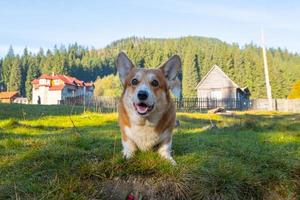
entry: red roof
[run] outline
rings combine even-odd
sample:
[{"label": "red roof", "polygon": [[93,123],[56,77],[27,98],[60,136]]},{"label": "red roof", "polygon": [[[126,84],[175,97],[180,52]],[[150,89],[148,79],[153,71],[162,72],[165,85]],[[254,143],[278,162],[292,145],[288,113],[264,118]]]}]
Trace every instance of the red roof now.
[{"label": "red roof", "polygon": [[94,84],[91,82],[87,83],[85,83],[85,86],[88,87],[94,87]]},{"label": "red roof", "polygon": [[91,82],[92,83],[86,83],[83,81],[77,79],[77,78],[69,76],[63,75],[51,75],[43,74],[37,79],[32,80],[31,84],[38,84],[40,79],[55,80],[61,80],[64,84],[64,85],[60,85],[50,86],[49,89],[52,90],[61,90],[65,87],[63,86],[65,85],[81,86],[92,87],[95,85]]},{"label": "red roof", "polygon": [[63,90],[64,86],[65,85],[56,85],[58,86],[53,86],[49,87],[49,90]]},{"label": "red roof", "polygon": [[68,76],[64,75],[56,75],[51,77],[53,78],[51,79],[58,79],[62,80],[65,84],[74,85],[83,86],[84,81],[81,81],[73,77]]},{"label": "red roof", "polygon": [[34,84],[38,84],[39,82],[39,80],[37,79],[33,79],[31,83]]},{"label": "red roof", "polygon": [[0,99],[10,99],[14,97],[18,96],[18,92],[14,91],[15,92],[0,92]]}]

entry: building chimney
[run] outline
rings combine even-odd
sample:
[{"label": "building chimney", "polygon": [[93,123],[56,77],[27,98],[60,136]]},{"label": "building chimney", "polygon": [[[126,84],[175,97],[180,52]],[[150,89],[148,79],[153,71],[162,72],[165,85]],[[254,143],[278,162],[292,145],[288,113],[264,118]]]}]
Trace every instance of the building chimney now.
[{"label": "building chimney", "polygon": [[52,72],[52,76],[56,75],[54,74],[56,73]]}]

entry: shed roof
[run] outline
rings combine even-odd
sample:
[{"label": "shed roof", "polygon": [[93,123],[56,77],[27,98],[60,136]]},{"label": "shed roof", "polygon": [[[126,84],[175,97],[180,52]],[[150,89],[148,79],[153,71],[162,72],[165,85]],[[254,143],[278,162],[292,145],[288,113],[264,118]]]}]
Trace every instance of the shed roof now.
[{"label": "shed roof", "polygon": [[0,92],[0,99],[10,99],[15,96],[18,96],[18,92],[14,91],[12,92]]},{"label": "shed roof", "polygon": [[210,75],[214,72],[220,73],[221,75],[227,79],[228,79],[230,85],[231,84],[233,87],[238,88],[239,88],[239,86],[227,76],[224,72],[219,66],[215,65],[209,70],[209,71],[197,85],[196,88],[199,88],[207,79]]}]

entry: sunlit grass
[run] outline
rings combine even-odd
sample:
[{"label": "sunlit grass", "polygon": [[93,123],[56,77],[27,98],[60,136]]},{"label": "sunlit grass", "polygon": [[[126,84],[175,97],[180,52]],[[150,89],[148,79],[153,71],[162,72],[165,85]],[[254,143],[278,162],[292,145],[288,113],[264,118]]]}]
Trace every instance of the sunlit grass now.
[{"label": "sunlit grass", "polygon": [[[174,167],[164,160],[155,152],[139,152],[132,159],[126,160],[122,158],[120,136],[116,113],[109,114],[85,113],[75,112],[73,107],[43,107],[23,106],[21,110],[26,113],[26,117],[19,113],[21,107],[17,105],[6,105],[0,104],[0,199],[14,199],[19,197],[23,199],[106,199],[103,192],[107,185],[107,180],[115,184],[119,181],[123,180],[143,182],[151,183],[166,198],[225,199],[266,199],[270,197],[274,199],[299,199],[300,183],[300,114],[265,112],[239,112],[234,115],[222,116],[214,114],[184,113],[178,113],[177,118],[180,122],[180,126],[175,130],[173,140],[173,153],[178,165]],[[209,129],[213,123],[217,128]],[[1,110],[5,106],[5,113]],[[45,114],[45,109],[50,112]]]}]

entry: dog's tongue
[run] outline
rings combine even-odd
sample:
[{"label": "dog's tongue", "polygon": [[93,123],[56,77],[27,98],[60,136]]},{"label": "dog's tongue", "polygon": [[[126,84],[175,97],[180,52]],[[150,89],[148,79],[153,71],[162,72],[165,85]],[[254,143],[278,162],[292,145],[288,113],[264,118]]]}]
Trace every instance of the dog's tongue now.
[{"label": "dog's tongue", "polygon": [[145,104],[136,104],[136,108],[139,113],[143,114],[147,112],[148,108],[149,107]]}]

